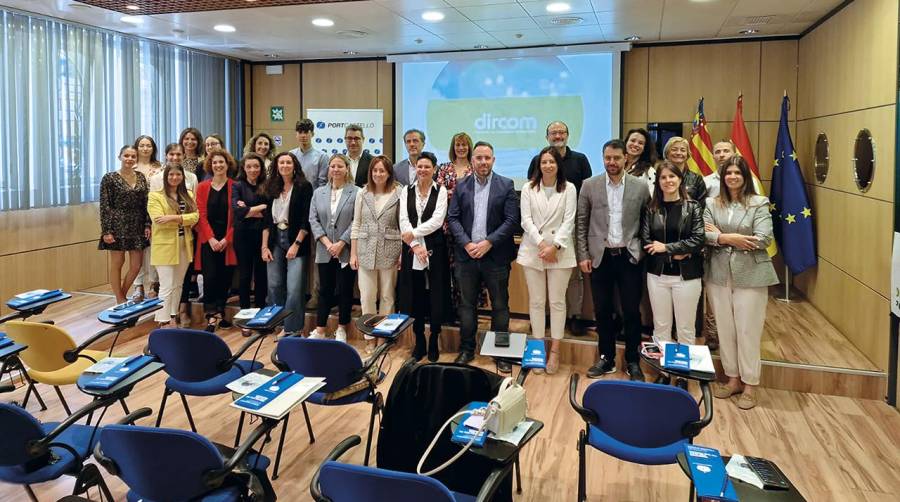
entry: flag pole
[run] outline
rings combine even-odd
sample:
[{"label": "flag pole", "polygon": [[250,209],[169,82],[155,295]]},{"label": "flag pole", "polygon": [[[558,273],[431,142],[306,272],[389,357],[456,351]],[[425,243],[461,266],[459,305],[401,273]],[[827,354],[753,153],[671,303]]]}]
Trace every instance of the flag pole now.
[{"label": "flag pole", "polygon": [[789,295],[790,285],[790,271],[786,264],[785,266],[785,289],[783,297],[776,297],[776,301],[777,300],[784,303],[792,303]]}]

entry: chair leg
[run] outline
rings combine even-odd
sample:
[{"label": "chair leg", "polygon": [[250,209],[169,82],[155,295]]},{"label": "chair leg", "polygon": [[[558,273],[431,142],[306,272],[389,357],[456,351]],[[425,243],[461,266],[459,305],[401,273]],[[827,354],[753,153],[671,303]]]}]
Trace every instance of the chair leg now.
[{"label": "chair leg", "polygon": [[691,479],[690,483],[689,494],[689,502],[694,502],[695,498],[695,492],[693,480]]},{"label": "chair leg", "polygon": [[126,415],[130,414],[129,408],[128,407],[124,398],[123,398],[119,400],[119,401]]},{"label": "chair leg", "polygon": [[236,435],[234,443],[234,448],[237,448],[239,446],[242,433],[243,425],[244,424],[245,412],[241,411],[239,418],[239,422],[237,428]]},{"label": "chair leg", "polygon": [[584,429],[579,432],[578,446],[579,460],[578,485],[578,502],[584,502],[586,499],[586,436]]},{"label": "chair leg", "polygon": [[288,421],[290,414],[288,414],[283,418],[283,422],[278,446],[277,446],[275,462],[272,479],[273,481],[278,479],[278,474],[282,452],[288,425]]},{"label": "chair leg", "polygon": [[25,484],[24,488],[30,500],[30,501],[35,502],[39,502],[39,501],[30,485]]},{"label": "chair leg", "polygon": [[192,431],[196,433],[197,431],[187,400],[185,394],[179,393],[184,408]]},{"label": "chair leg", "polygon": [[306,423],[311,444],[315,442],[315,438],[311,424],[310,418],[308,412],[307,406],[305,400],[302,404],[302,408],[304,415]]},{"label": "chair leg", "polygon": [[156,422],[155,427],[159,428],[162,420],[167,398],[171,392],[167,386],[164,391],[158,413]]},{"label": "chair leg", "polygon": [[514,463],[514,471],[516,483],[516,490],[517,494],[521,494],[522,492],[521,472],[520,467],[520,463],[518,454],[517,453]]},{"label": "chair leg", "polygon": [[382,397],[380,393],[376,393],[372,405],[366,446],[366,450],[364,460],[364,466],[368,466],[369,463],[371,446],[373,433],[375,417],[380,413],[382,405]]},{"label": "chair leg", "polygon": [[53,386],[57,394],[59,399],[62,404],[67,416],[69,416],[72,414],[70,409],[61,391],[58,386]]},{"label": "chair leg", "polygon": [[90,488],[97,487],[101,494],[101,500],[106,500],[111,502],[114,500],[102,476],[98,467],[94,464],[85,464],[83,468],[79,473],[76,478],[72,494],[74,496],[78,496],[84,493],[86,494]]}]

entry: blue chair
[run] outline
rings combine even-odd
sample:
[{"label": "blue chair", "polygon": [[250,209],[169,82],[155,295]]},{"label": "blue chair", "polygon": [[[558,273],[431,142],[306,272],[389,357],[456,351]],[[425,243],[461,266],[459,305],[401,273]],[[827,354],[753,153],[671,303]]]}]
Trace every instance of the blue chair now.
[{"label": "blue chair", "polygon": [[159,501],[224,502],[250,500],[251,496],[259,497],[252,500],[275,500],[265,472],[269,464],[268,458],[252,450],[253,445],[267,435],[277,422],[265,419],[237,449],[214,444],[199,434],[182,430],[128,425],[136,419],[153,414],[148,407],[136,411],[117,424],[107,426],[102,429],[94,453],[95,458],[109,473],[122,479],[129,488],[127,501]]},{"label": "blue chair", "polygon": [[340,443],[320,465],[310,483],[310,492],[315,502],[379,502],[387,499],[393,502],[478,502],[491,500],[505,477],[510,473],[511,465],[495,469],[489,476],[476,497],[451,491],[439,481],[433,478],[416,474],[342,463],[336,460],[344,453],[361,442],[360,436],[351,436]]},{"label": "blue chair", "polygon": [[[0,477],[0,481],[24,486],[30,501],[38,501],[31,485],[57,479],[64,475],[74,476],[76,480],[72,495],[84,494],[90,487],[98,487],[104,499],[113,502],[112,497],[96,465],[84,463],[90,456],[98,435],[96,426],[79,425],[75,423],[97,409],[109,406],[109,400],[97,400],[71,414],[64,422],[41,423],[23,408],[0,402]],[[5,386],[0,391],[5,392],[10,388]]]},{"label": "blue chair", "polygon": [[[375,417],[379,414],[383,406],[383,397],[377,390],[377,385],[385,375],[379,369],[377,377],[372,377],[370,371],[387,352],[388,344],[381,345],[364,364],[358,353],[352,346],[340,341],[323,339],[311,339],[292,336],[282,338],[278,343],[272,357],[273,362],[283,371],[291,371],[310,377],[325,377],[325,386],[306,400],[302,405],[311,444],[315,440],[307,408],[306,402],[327,406],[339,406],[367,402],[372,404],[370,416],[364,464],[368,465]],[[365,381],[365,386],[357,391],[337,399],[329,399],[328,395],[361,381]],[[287,423],[286,418],[276,458],[275,477],[277,475],[281,446],[283,442]]]},{"label": "blue chair", "polygon": [[578,485],[578,502],[586,501],[586,446],[590,446],[619,459],[643,465],[676,464],[676,455],[683,451],[683,444],[690,443],[711,421],[713,416],[711,395],[707,383],[701,382],[704,417],[700,418],[699,406],[691,394],[681,388],[642,382],[613,380],[596,381],[587,388],[579,405],[575,399],[579,375],[574,373],[570,378],[569,397],[570,404],[585,421],[585,428],[579,432],[578,444],[579,460]]},{"label": "blue chair", "polygon": [[[227,344],[219,337],[213,333],[198,330],[184,329],[155,329],[149,336],[148,353],[157,357],[165,366],[164,370],[169,376],[166,383],[155,426],[160,427],[168,395],[179,393],[192,431],[198,432],[185,396],[208,396],[230,394],[227,384],[262,367],[262,363],[252,360],[239,360],[240,356],[265,335],[257,334],[249,338],[237,353],[233,354]],[[243,422],[244,414],[241,413],[239,429]]]}]

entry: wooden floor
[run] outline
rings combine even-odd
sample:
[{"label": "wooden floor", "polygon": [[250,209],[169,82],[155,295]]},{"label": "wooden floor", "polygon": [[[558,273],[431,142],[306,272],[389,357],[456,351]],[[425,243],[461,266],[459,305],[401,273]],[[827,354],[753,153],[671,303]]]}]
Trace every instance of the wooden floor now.
[{"label": "wooden floor", "polygon": [[[750,411],[740,411],[732,402],[716,400],[714,422],[699,436],[697,443],[718,448],[725,454],[740,453],[766,457],[776,461],[810,502],[838,500],[893,501],[900,499],[900,413],[883,402],[762,389],[760,406]],[[530,400],[529,414],[545,422],[546,427],[524,451],[522,460],[524,492],[516,501],[545,501],[574,500],[577,468],[576,434],[583,425],[567,403],[566,394],[571,367],[566,366],[556,375],[529,376],[526,386]],[[309,500],[308,483],[317,464],[340,440],[355,433],[364,437],[369,409],[365,403],[332,408],[309,406],[317,441],[310,445],[300,414],[296,414],[288,434],[280,478],[273,483],[281,501]],[[592,450],[588,455],[588,500],[620,501],[685,500],[689,482],[676,466],[646,467],[624,463]],[[238,416],[226,397],[189,398],[199,430],[215,442],[231,443]],[[51,318],[81,339],[90,336],[96,312],[113,302],[104,296],[77,294],[72,300],[48,309],[44,318]],[[160,374],[140,384],[128,401],[132,410],[146,405],[157,411],[165,376]],[[68,478],[34,487],[41,501],[54,501],[70,492],[73,482]],[[35,414],[43,421],[57,421],[63,418],[62,409],[51,389],[39,386],[50,410]],[[169,400],[163,426],[187,429],[187,420],[177,400]],[[140,335],[116,348],[123,354],[137,353],[145,344],[150,322],[134,328]],[[386,394],[394,374],[408,354],[407,349],[397,347],[391,354],[391,372],[380,390]],[[0,500],[24,500],[26,495],[20,487],[0,484]],[[87,404],[88,398],[73,387],[63,390],[72,407]],[[123,500],[126,488],[116,477],[105,476],[117,498]],[[243,340],[235,330],[224,331],[221,336],[234,348]],[[353,449],[346,461],[362,463],[363,446]],[[103,422],[111,422],[123,416],[120,408],[112,407]],[[267,361],[274,342],[265,341],[261,359]],[[22,400],[24,389],[3,396],[3,400]],[[274,457],[274,444],[268,444],[264,450]],[[442,354],[441,361],[452,360],[455,354]],[[590,382],[582,381],[579,395]],[[150,425],[155,416],[141,422]],[[32,403],[28,408],[34,413],[37,407]],[[478,364],[490,367],[484,359]]]}]

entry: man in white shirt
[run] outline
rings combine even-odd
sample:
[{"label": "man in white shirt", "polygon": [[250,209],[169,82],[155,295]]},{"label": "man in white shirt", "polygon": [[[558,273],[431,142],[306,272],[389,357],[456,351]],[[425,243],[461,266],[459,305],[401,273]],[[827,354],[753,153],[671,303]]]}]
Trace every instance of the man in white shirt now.
[{"label": "man in white shirt", "polygon": [[414,182],[416,178],[416,163],[421,152],[423,151],[425,143],[425,135],[421,130],[415,129],[409,129],[403,135],[405,147],[408,153],[408,158],[401,161],[394,165],[394,171],[395,179],[404,186]]},{"label": "man in white shirt", "polygon": [[295,128],[297,141],[299,146],[289,152],[294,154],[300,162],[303,173],[307,180],[312,186],[314,190],[319,187],[327,184],[328,166],[329,155],[318,149],[313,146],[312,141],[315,125],[310,119],[306,118],[297,122]]},{"label": "man in white shirt", "polygon": [[735,154],[735,146],[730,140],[722,139],[713,146],[713,154],[717,167],[717,171],[704,177],[704,182],[707,187],[707,196],[713,198],[718,196],[720,187],[720,176],[719,172],[723,167],[726,162],[730,161]]},{"label": "man in white shirt", "polygon": [[368,180],[368,168],[372,158],[371,154],[363,148],[365,139],[363,130],[361,126],[354,124],[350,124],[345,129],[344,141],[347,147],[347,155],[350,160],[350,177],[354,180],[354,184],[360,187],[364,187]]}]

